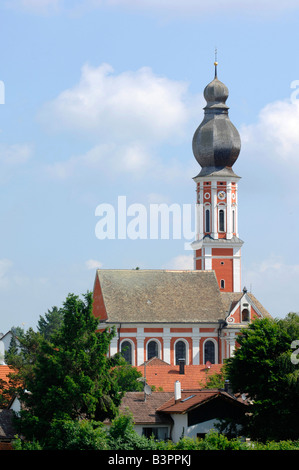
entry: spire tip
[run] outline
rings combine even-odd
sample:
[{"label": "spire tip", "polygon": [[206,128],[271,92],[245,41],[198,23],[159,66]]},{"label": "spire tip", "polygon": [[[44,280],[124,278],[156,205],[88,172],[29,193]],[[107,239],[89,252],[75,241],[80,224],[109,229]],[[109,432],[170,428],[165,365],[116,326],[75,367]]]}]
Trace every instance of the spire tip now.
[{"label": "spire tip", "polygon": [[215,48],[215,59],[214,63],[215,69],[215,78],[217,78],[217,67],[218,63],[217,58],[217,48]]}]

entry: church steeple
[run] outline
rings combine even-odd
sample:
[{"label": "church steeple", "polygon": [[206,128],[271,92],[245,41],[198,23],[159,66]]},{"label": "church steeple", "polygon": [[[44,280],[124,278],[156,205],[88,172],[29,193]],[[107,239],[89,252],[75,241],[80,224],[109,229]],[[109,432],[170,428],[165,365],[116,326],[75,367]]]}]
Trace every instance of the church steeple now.
[{"label": "church steeple", "polygon": [[241,143],[239,134],[237,130],[230,120],[228,114],[228,108],[226,102],[229,95],[228,88],[217,78],[217,62],[215,62],[215,78],[204,88],[204,97],[207,103],[204,109],[204,119],[194,133],[192,145],[194,156],[202,168],[200,175],[209,174],[226,169],[226,173],[230,172],[233,175],[232,168],[239,155],[241,147]]},{"label": "church steeple", "polygon": [[232,168],[240,153],[241,145],[239,133],[229,118],[226,102],[229,94],[228,89],[217,77],[217,60],[215,60],[215,78],[204,88],[204,96],[207,103],[204,109],[204,118],[194,134],[192,145],[194,155],[201,167],[201,171],[194,179],[197,186],[197,236],[192,245],[194,252],[194,263],[195,269],[214,270],[221,290],[231,292],[241,290],[241,257],[240,250],[243,243],[238,236],[238,183],[239,177],[234,172]]}]

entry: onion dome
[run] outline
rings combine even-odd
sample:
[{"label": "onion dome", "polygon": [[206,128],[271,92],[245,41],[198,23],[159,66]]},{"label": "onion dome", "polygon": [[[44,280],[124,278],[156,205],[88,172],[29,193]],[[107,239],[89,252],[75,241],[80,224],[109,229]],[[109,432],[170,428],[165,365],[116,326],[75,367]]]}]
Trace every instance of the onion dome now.
[{"label": "onion dome", "polygon": [[194,133],[192,145],[194,156],[202,168],[200,175],[206,175],[218,171],[226,169],[230,172],[232,167],[239,155],[241,147],[241,142],[239,133],[235,127],[231,122],[228,115],[228,106],[225,104],[229,94],[228,89],[217,77],[217,62],[215,62],[215,78],[206,87],[204,91],[204,97],[207,103],[204,109],[204,118],[202,122]]}]

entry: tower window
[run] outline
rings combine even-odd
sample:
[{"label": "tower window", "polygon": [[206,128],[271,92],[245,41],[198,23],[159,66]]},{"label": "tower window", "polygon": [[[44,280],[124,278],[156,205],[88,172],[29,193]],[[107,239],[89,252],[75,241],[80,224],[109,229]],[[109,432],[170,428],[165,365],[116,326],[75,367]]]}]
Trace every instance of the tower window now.
[{"label": "tower window", "polygon": [[220,209],[219,212],[219,230],[220,232],[224,232],[225,230],[225,218],[224,216],[225,214],[223,209]]},{"label": "tower window", "polygon": [[206,230],[204,231],[209,232],[210,232],[210,210],[208,209],[206,209],[205,216],[205,222]]},{"label": "tower window", "polygon": [[225,280],[221,279],[220,284],[220,288],[223,289],[225,288]]}]

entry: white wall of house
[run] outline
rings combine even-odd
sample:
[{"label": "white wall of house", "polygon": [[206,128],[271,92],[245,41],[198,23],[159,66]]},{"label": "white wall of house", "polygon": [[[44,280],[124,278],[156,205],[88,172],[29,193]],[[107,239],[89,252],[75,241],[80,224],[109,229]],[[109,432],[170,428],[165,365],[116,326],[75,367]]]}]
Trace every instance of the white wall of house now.
[{"label": "white wall of house", "polygon": [[0,338],[0,365],[5,365],[4,358],[5,350],[4,343]]},{"label": "white wall of house", "polygon": [[182,436],[187,436],[188,424],[187,418],[187,414],[171,414],[172,420],[173,418],[174,423],[171,436],[173,442],[178,442]]},{"label": "white wall of house", "polygon": [[220,421],[216,420],[210,420],[188,427],[187,430],[186,436],[190,437],[191,438],[196,438],[198,433],[199,434],[204,434],[208,433],[211,429],[216,429],[215,424]]},{"label": "white wall of house", "polygon": [[180,440],[181,437],[185,437],[196,438],[198,434],[203,434],[207,433],[212,429],[216,429],[215,426],[218,420],[211,420],[196,424],[188,427],[188,418],[187,414],[171,414],[174,424],[172,432],[172,441],[176,443]]},{"label": "white wall of house", "polygon": [[20,402],[18,398],[15,398],[9,408],[11,410],[16,411],[14,412],[19,413],[21,410],[21,406]]},{"label": "white wall of house", "polygon": [[[158,428],[160,431],[158,437],[159,438],[163,439],[165,435],[166,434],[168,438],[170,437],[171,433],[170,425],[166,425],[162,424],[158,425],[144,424],[135,424],[134,428],[137,433],[141,436],[143,435],[143,432],[144,428]],[[167,428],[167,432],[166,430],[165,428]]]},{"label": "white wall of house", "polygon": [[5,351],[7,351],[9,348],[12,336],[12,334],[10,331],[4,335],[1,336],[1,333],[0,336],[0,365],[5,365],[4,357]]}]

